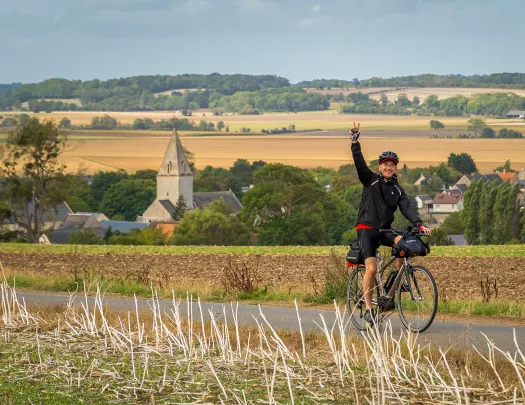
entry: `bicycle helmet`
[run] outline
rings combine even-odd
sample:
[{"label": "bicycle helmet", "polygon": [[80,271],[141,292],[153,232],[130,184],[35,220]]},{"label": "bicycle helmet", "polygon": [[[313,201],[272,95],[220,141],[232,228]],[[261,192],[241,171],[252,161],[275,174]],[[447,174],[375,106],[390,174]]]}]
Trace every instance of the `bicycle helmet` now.
[{"label": "bicycle helmet", "polygon": [[399,161],[399,157],[398,156],[395,152],[389,151],[385,151],[381,153],[378,160],[380,164],[386,161],[392,161],[397,165]]}]

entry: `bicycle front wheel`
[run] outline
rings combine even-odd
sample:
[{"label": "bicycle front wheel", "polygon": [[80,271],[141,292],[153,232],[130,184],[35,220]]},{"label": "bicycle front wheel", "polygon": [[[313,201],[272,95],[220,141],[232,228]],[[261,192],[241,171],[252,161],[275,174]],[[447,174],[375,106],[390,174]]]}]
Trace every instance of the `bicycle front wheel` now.
[{"label": "bicycle front wheel", "polygon": [[399,285],[397,292],[397,300],[398,310],[402,324],[408,329],[413,332],[418,333],[425,331],[432,323],[436,315],[438,302],[438,293],[436,284],[434,278],[428,269],[422,266],[410,266],[403,276],[402,282]]},{"label": "bicycle front wheel", "polygon": [[[352,322],[356,328],[362,331],[367,331],[367,323],[364,318],[366,307],[363,290],[363,280],[366,270],[364,266],[359,266],[354,270],[349,278],[347,290],[346,305],[347,305],[348,313]],[[377,288],[373,288],[373,292],[372,303],[377,311],[378,293]]]}]

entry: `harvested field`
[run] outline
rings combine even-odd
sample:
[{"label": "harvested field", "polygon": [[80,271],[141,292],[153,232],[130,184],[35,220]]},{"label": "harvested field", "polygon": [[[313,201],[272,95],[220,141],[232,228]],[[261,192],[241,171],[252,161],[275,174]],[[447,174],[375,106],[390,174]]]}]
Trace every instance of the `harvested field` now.
[{"label": "harvested field", "polygon": [[168,90],[161,92],[154,93],[155,96],[161,95],[165,95],[169,96],[174,92],[179,92],[183,94],[186,92],[196,92],[200,90],[196,88],[192,88],[190,89],[180,89]]},{"label": "harvested field", "polygon": [[369,94],[380,93],[390,91],[395,91],[399,89],[395,87],[369,87],[357,88],[359,89],[349,87],[348,89],[344,88],[321,89],[311,88],[305,88],[306,91],[310,93],[316,93],[325,95],[328,94],[334,95],[342,93],[346,96],[353,93],[361,92],[365,94]]},{"label": "harvested field", "polygon": [[470,97],[476,94],[489,93],[513,93],[521,96],[525,96],[525,89],[509,89],[487,88],[439,88],[397,87],[399,88],[391,87],[365,87],[357,89],[353,88],[345,89],[324,89],[322,90],[310,88],[305,89],[307,92],[336,95],[342,92],[345,96],[352,93],[362,92],[369,95],[371,99],[380,100],[381,94],[385,94],[391,102],[397,100],[397,96],[402,93],[406,93],[409,99],[413,99],[414,96],[418,96],[422,101],[430,95],[437,95],[439,99],[443,99],[460,95],[466,97]]},{"label": "harvested field", "polygon": [[[149,301],[149,311],[134,311],[126,314],[110,312],[99,288],[93,300],[79,300],[72,296],[65,308],[28,307],[4,281],[0,288],[0,330],[2,334],[0,364],[3,376],[0,380],[0,397],[4,403],[51,403],[59,405],[87,403],[149,403],[235,404],[284,403],[316,404],[327,403],[338,405],[353,403],[384,404],[415,403],[496,404],[521,402],[524,390],[522,356],[518,342],[511,352],[499,356],[499,349],[487,339],[487,348],[477,352],[421,345],[411,333],[395,337],[390,326],[383,332],[367,332],[360,338],[346,334],[344,316],[336,309],[334,321],[322,319],[318,330],[321,334],[276,330],[261,311],[256,317],[258,327],[245,327],[240,323],[235,306],[219,315],[213,311],[203,315],[200,302],[174,302],[162,311],[160,301],[154,298]],[[297,323],[302,324],[298,310]]]},{"label": "harvested field", "polygon": [[[243,127],[248,127],[254,132],[259,132],[263,129],[269,129],[287,127],[291,124],[296,125],[297,131],[320,129],[325,130],[349,130],[354,121],[361,122],[362,128],[366,131],[404,130],[409,131],[417,130],[429,131],[429,121],[437,117],[411,116],[377,115],[367,114],[340,114],[334,110],[325,111],[292,113],[268,113],[250,116],[242,115],[234,115],[214,116],[210,113],[198,112],[193,116],[187,118],[196,122],[203,120],[215,122],[224,121],[230,128],[231,132],[239,131]],[[157,122],[163,119],[170,119],[174,117],[184,118],[172,111],[138,112],[104,112],[79,111],[75,112],[63,112],[43,113],[37,114],[27,113],[40,119],[53,119],[58,121],[64,117],[69,118],[74,126],[89,126],[93,117],[108,114],[124,125],[131,125],[136,118],[150,118]],[[440,117],[439,120],[444,123],[446,129],[466,132],[468,117]],[[525,128],[525,122],[505,119],[496,119],[488,118],[486,121],[489,126],[507,126],[511,125]],[[8,112],[1,115],[8,116],[14,114]]]},{"label": "harvested field", "polygon": [[[182,137],[182,145],[195,154],[196,168],[202,168],[208,165],[229,168],[233,162],[239,158],[276,162],[307,168],[322,166],[336,168],[351,161],[350,144],[347,136],[320,136],[277,135],[269,136]],[[385,148],[397,150],[403,162],[410,167],[425,167],[446,161],[450,153],[466,152],[472,155],[479,169],[488,172],[510,159],[515,170],[525,167],[525,139],[449,139],[383,138],[376,135],[367,139],[363,137],[363,152],[367,160],[374,160]],[[64,161],[70,170],[75,170],[82,162],[92,171],[102,168],[109,170],[117,168],[133,171],[144,169],[158,169],[168,141],[168,133],[161,136],[148,135],[143,137],[72,142],[73,149],[64,155]]]},{"label": "harvested field", "polygon": [[[178,283],[185,286],[198,285],[213,290],[221,287],[221,277],[224,267],[229,266],[229,260],[233,257],[234,263],[245,263],[251,268],[257,267],[261,286],[293,292],[308,293],[313,291],[314,279],[318,286],[324,284],[323,271],[330,263],[330,255],[245,255],[207,254],[165,255],[143,254],[84,254],[66,253],[61,254],[45,253],[0,253],[0,260],[6,272],[17,274],[34,273],[55,278],[71,276],[73,268],[84,269],[102,277],[121,277],[127,279],[142,278],[146,285],[150,283],[157,287],[169,285],[176,287]],[[519,302],[525,300],[525,290],[515,287],[525,285],[525,258],[491,257],[438,257],[431,256],[415,260],[427,267],[434,273],[439,290],[449,299],[475,299],[481,297],[480,281],[496,280],[498,289],[498,298],[507,301]]]},{"label": "harvested field", "polygon": [[[391,102],[397,100],[398,95],[402,93],[407,94],[407,97],[412,100],[416,96],[420,98],[421,102],[427,97],[431,95],[437,95],[439,99],[443,99],[456,96],[461,96],[470,97],[476,94],[489,93],[513,93],[521,96],[525,96],[525,90],[519,89],[507,89],[485,88],[406,88],[408,89],[393,90],[389,90],[384,93]],[[370,98],[377,100],[379,100],[381,95],[379,94],[371,94]]]}]

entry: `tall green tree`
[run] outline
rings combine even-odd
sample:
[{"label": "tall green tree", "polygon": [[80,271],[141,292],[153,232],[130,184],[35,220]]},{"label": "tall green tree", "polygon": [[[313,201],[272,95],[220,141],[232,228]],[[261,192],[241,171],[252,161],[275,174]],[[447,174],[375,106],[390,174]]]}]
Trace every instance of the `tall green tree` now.
[{"label": "tall green tree", "polygon": [[319,245],[329,243],[330,237],[326,230],[324,219],[324,206],[323,201],[327,194],[321,186],[314,180],[310,174],[296,167],[279,164],[268,164],[254,173],[254,187],[243,196],[243,210],[242,214],[244,221],[258,233],[258,243],[266,245]]},{"label": "tall green tree", "polygon": [[469,244],[479,244],[480,229],[478,219],[480,207],[480,197],[483,185],[482,181],[480,178],[479,180],[472,182],[463,197],[463,209],[460,214],[461,221],[465,230],[465,236]]},{"label": "tall green tree", "polygon": [[464,228],[460,216],[460,212],[454,212],[447,216],[447,217],[439,227],[442,230],[448,235],[459,235],[464,234]]},{"label": "tall green tree", "polygon": [[346,202],[334,193],[327,193],[324,199],[323,204],[326,230],[330,238],[329,243],[333,245],[340,245],[344,243],[344,236],[345,232],[354,227],[357,219],[357,210],[350,204]]},{"label": "tall green tree", "polygon": [[446,164],[442,163],[436,167],[435,174],[441,178],[445,184],[449,185],[453,183],[454,180],[450,171]]},{"label": "tall green tree", "polygon": [[174,209],[175,207],[173,214],[172,212],[172,216],[173,220],[178,221],[183,217],[187,209],[187,207],[183,196],[181,194],[178,199],[176,203]]},{"label": "tall green tree", "polygon": [[100,208],[107,216],[112,217],[115,215],[120,214],[124,216],[125,220],[130,221],[135,221],[137,216],[142,214],[155,199],[156,193],[156,183],[150,180],[123,180],[112,185],[104,194]]},{"label": "tall green tree", "polygon": [[59,123],[59,128],[68,129],[72,128],[71,127],[71,120],[66,117],[65,117],[61,119]]},{"label": "tall green tree", "polygon": [[93,181],[89,189],[89,198],[84,198],[92,208],[94,210],[99,210],[103,198],[105,193],[111,188],[111,186],[123,180],[129,179],[129,174],[122,170],[111,172],[103,172],[101,171],[96,173],[93,179]]},{"label": "tall green tree", "polygon": [[114,118],[108,115],[101,116],[103,117],[97,116],[93,117],[92,120],[90,128],[92,129],[101,130],[111,130],[115,128],[118,124],[117,120]]},{"label": "tall green tree", "polygon": [[215,168],[208,165],[204,169],[197,172],[194,177],[194,189],[197,191],[225,191],[233,188],[233,182],[229,171],[225,169],[221,168]]},{"label": "tall green tree", "polygon": [[245,159],[237,159],[232,166],[229,171],[231,177],[233,181],[241,186],[249,186],[253,181],[253,168],[249,161]]},{"label": "tall green tree", "polygon": [[493,243],[494,223],[494,207],[498,191],[499,184],[495,181],[484,184],[481,191],[480,201],[479,222],[481,244],[488,245]]},{"label": "tall green tree", "polygon": [[323,186],[331,185],[333,182],[333,180],[337,174],[337,173],[334,169],[321,167],[317,167],[317,168],[309,170],[309,173],[314,177],[317,182]]},{"label": "tall green tree", "polygon": [[362,185],[354,185],[349,187],[348,188],[344,195],[344,200],[348,203],[356,210],[360,209],[359,208],[362,196],[363,189]]},{"label": "tall green tree", "polygon": [[426,97],[422,104],[422,106],[430,110],[431,109],[438,109],[440,106],[440,102],[437,95],[428,95],[430,96]]},{"label": "tall green tree", "polygon": [[495,172],[515,172],[512,168],[510,159],[509,159],[501,166],[499,166],[494,169]]},{"label": "tall green tree", "polygon": [[485,127],[481,132],[480,138],[495,138],[496,136],[495,130],[489,127]]},{"label": "tall green tree", "polygon": [[444,129],[445,127],[443,123],[437,120],[431,120],[429,123],[430,127],[433,131],[434,136],[435,135],[439,135],[439,131]]},{"label": "tall green tree", "polygon": [[512,212],[510,205],[514,206],[514,201],[511,201],[512,187],[508,181],[506,181],[498,187],[496,199],[494,206],[494,222],[493,243],[498,244],[503,244],[512,238],[508,234],[508,226],[507,221],[509,212]]},{"label": "tall green tree", "polygon": [[473,158],[470,154],[464,152],[457,154],[452,152],[449,156],[447,163],[449,167],[452,167],[459,172],[465,174],[469,174],[477,172],[477,168]]},{"label": "tall green tree", "polygon": [[442,246],[454,245],[455,244],[446,231],[442,229],[442,225],[432,231],[429,241],[431,245]]},{"label": "tall green tree", "polygon": [[202,210],[198,209],[188,211],[181,220],[179,226],[175,229],[170,243],[178,245],[248,245],[250,241],[250,236],[248,227],[242,223],[238,215],[232,215],[221,212],[224,209],[219,204]]},{"label": "tall green tree", "polygon": [[67,138],[53,121],[40,122],[34,118],[18,124],[16,130],[9,133],[6,144],[0,147],[0,176],[4,177],[0,198],[6,210],[8,210],[17,224],[24,229],[25,235],[30,242],[37,243],[43,231],[43,216],[44,212],[58,206],[68,195],[72,194],[70,178],[65,175],[65,166],[59,160],[67,145]]},{"label": "tall green tree", "polygon": [[511,185],[508,195],[505,207],[503,229],[504,241],[505,243],[513,239],[519,239],[519,227],[515,227],[515,221],[519,218],[519,214],[520,206],[517,200],[518,195],[520,190],[518,184],[514,185]]},{"label": "tall green tree", "polygon": [[471,118],[468,122],[468,130],[474,132],[476,138],[487,126],[487,125],[484,119],[476,118]]}]

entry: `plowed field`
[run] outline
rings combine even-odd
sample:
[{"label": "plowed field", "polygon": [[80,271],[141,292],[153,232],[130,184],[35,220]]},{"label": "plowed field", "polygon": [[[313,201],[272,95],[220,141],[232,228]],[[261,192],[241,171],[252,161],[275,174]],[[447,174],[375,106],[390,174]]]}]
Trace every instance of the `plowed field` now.
[{"label": "plowed field", "polygon": [[[172,285],[179,283],[213,287],[221,287],[220,280],[223,268],[227,266],[232,256],[235,264],[244,262],[251,268],[258,266],[258,272],[263,284],[271,288],[286,289],[297,292],[312,292],[312,279],[319,284],[323,283],[323,270],[330,264],[330,257],[326,255],[259,255],[192,254],[180,255],[129,254],[60,254],[40,253],[0,253],[0,260],[6,270],[15,273],[33,272],[56,277],[71,276],[73,268],[83,268],[100,275],[130,277],[136,279],[140,274],[155,286],[160,284],[161,280]],[[446,293],[447,297],[466,300],[479,298],[481,294],[480,282],[488,277],[492,280],[497,279],[498,298],[507,301],[521,301],[525,299],[525,292],[522,288],[525,284],[525,258],[486,257],[482,258],[432,257],[418,258],[418,262],[428,267],[435,276],[440,291]]]}]

